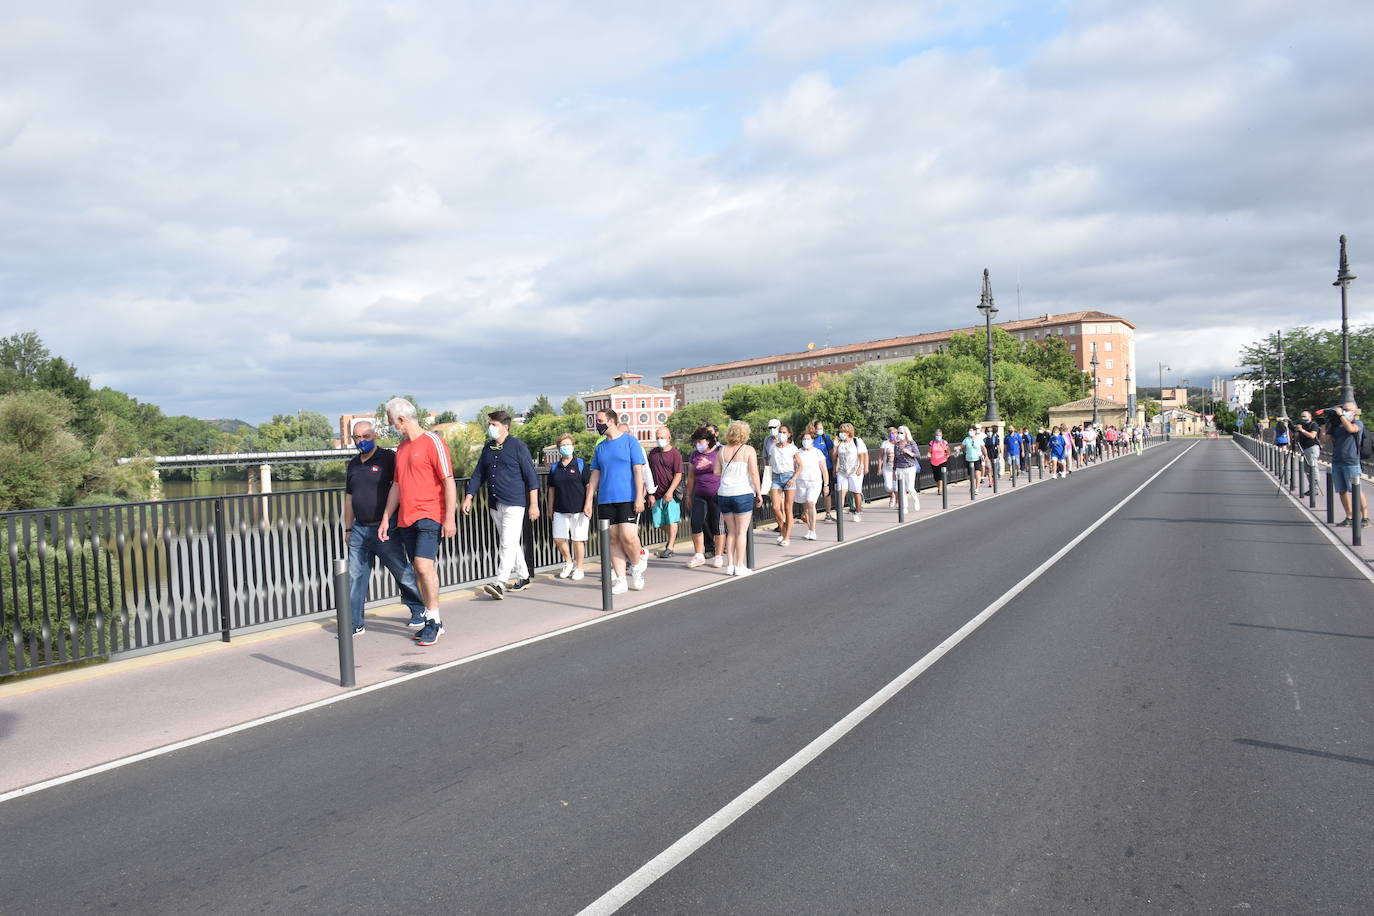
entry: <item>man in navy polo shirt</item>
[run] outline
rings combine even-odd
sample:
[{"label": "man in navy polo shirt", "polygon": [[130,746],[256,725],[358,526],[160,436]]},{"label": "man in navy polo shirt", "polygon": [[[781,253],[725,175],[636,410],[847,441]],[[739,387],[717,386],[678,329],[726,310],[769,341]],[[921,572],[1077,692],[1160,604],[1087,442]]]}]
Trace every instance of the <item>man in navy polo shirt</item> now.
[{"label": "man in navy polo shirt", "polygon": [[505,410],[498,410],[488,414],[487,441],[469,481],[461,508],[465,516],[471,512],[474,496],[483,483],[487,484],[491,515],[499,535],[499,562],[496,580],[482,587],[489,596],[498,600],[504,598],[509,577],[514,569],[516,581],[508,585],[511,591],[520,591],[531,583],[522,545],[524,519],[532,521],[539,519],[538,491],[539,486],[530,451],[523,441],[509,435],[511,417]]},{"label": "man in navy polo shirt", "polygon": [[343,520],[347,539],[353,631],[355,636],[364,633],[364,606],[374,557],[380,559],[397,584],[401,600],[411,611],[410,628],[419,628],[425,624],[425,606],[417,588],[415,573],[398,538],[379,540],[378,531],[394,476],[396,455],[391,449],[375,447],[374,424],[367,419],[354,423],[352,436],[359,453],[347,465],[345,492],[343,503]]}]

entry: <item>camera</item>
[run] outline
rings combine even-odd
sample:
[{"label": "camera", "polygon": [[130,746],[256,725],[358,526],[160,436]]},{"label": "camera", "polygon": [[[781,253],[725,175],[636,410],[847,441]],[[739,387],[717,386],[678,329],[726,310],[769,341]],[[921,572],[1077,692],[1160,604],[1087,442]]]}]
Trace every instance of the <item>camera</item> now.
[{"label": "camera", "polygon": [[1314,419],[1319,423],[1324,424],[1329,432],[1339,425],[1342,417],[1353,419],[1355,414],[1345,410],[1342,406],[1338,405],[1332,407],[1324,408],[1313,411]]}]

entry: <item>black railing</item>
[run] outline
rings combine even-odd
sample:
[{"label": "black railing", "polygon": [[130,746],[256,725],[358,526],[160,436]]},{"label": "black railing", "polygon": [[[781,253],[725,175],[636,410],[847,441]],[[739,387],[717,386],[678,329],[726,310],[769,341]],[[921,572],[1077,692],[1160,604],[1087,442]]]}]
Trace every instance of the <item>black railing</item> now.
[{"label": "black railing", "polygon": [[[0,532],[6,556],[0,564],[0,676],[215,639],[329,613],[336,605],[331,577],[332,561],[348,555],[341,523],[342,489],[323,489],[0,513]],[[471,516],[459,516],[456,538],[441,541],[437,563],[441,589],[449,591],[492,579],[498,570],[497,538],[482,494]],[[526,554],[533,568],[541,571],[561,564],[547,513],[527,526]],[[369,582],[368,605],[393,602],[399,594],[389,574],[377,566]],[[872,455],[863,488],[865,500],[881,499],[886,490]],[[652,526],[648,512],[641,515],[640,536],[646,548],[661,545],[667,533]],[[957,454],[949,459],[949,483],[967,479],[967,464]],[[918,488],[931,485],[931,471],[923,456]],[[772,520],[771,502],[766,496],[757,521]],[[589,558],[600,554],[597,537],[586,544]],[[832,506],[838,508],[838,493],[832,493]],[[456,480],[460,493],[468,480]]]}]

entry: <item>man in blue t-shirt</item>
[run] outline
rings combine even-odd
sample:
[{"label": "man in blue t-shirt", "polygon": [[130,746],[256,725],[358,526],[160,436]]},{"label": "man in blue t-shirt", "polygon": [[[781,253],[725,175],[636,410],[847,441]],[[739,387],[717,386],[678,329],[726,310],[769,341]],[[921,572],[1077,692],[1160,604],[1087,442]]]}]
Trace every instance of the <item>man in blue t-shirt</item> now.
[{"label": "man in blue t-shirt", "polygon": [[1014,470],[1020,468],[1021,463],[1022,440],[1020,435],[1014,427],[1010,427],[1006,436],[1006,453],[1008,466]]},{"label": "man in blue t-shirt", "polygon": [[[1353,513],[1351,498],[1354,483],[1361,475],[1361,445],[1366,431],[1360,417],[1360,410],[1354,401],[1342,405],[1329,427],[1332,447],[1332,490],[1339,494],[1345,517],[1338,526],[1350,526]],[[1367,498],[1361,486],[1361,504],[1362,526],[1369,524]]]},{"label": "man in blue t-shirt", "polygon": [[[609,522],[611,538],[611,561],[614,574],[612,594],[620,594],[631,588],[642,590],[644,586],[643,574],[647,565],[647,555],[643,554],[638,534],[637,521],[645,506],[647,464],[643,448],[636,438],[620,428],[620,417],[612,410],[597,411],[596,420],[599,430],[604,425],[605,439],[595,447],[583,513],[591,518],[593,496],[597,501],[597,517]],[[627,585],[627,571],[631,580]]]}]

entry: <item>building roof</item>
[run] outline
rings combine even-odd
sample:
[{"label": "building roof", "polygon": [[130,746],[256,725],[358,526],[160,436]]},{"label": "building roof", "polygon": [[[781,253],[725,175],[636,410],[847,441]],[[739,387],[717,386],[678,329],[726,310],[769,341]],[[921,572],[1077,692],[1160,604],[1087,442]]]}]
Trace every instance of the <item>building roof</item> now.
[{"label": "building roof", "polygon": [[665,389],[638,383],[611,386],[602,390],[579,395],[582,399],[597,397],[602,397],[620,395],[638,395],[642,394],[655,395],[672,395],[673,393]]},{"label": "building roof", "polygon": [[[705,372],[764,365],[771,363],[810,358],[861,353],[874,348],[891,346],[896,347],[939,342],[956,333],[972,333],[980,330],[979,325],[964,328],[836,346],[690,368],[684,368],[662,375],[664,380]],[[997,323],[993,326],[1009,332],[1015,332],[1053,326],[1075,321],[1119,321],[1134,329],[1135,325],[1121,317],[1093,310],[1056,315],[1048,314],[1036,318]]]}]

